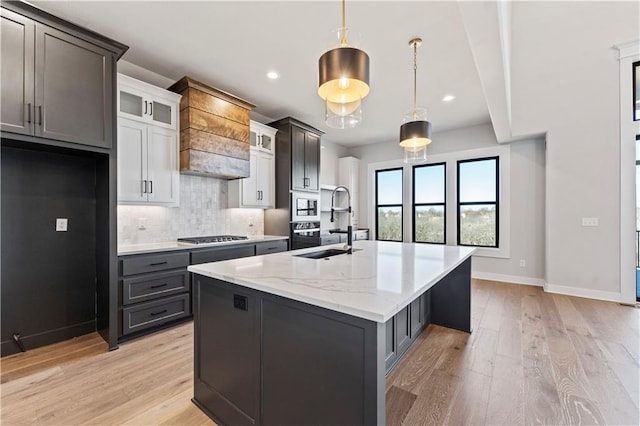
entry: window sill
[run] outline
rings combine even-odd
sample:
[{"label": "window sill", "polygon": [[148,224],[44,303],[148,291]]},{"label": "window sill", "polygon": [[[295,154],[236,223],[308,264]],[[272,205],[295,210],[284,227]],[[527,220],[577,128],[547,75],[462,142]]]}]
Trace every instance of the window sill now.
[{"label": "window sill", "polygon": [[[474,256],[482,257],[499,258],[503,258],[507,259],[511,257],[508,249],[502,248],[495,248],[477,247]],[[474,247],[472,246],[460,246],[463,247]]]}]

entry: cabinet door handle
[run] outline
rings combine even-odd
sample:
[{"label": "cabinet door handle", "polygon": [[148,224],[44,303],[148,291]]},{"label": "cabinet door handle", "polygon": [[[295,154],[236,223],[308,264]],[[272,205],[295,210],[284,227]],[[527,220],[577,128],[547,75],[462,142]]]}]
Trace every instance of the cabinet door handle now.
[{"label": "cabinet door handle", "polygon": [[151,101],[149,101],[149,115],[153,115],[153,102]]},{"label": "cabinet door handle", "polygon": [[149,193],[152,194],[153,192],[153,182],[154,181],[150,180],[149,183],[150,188]]},{"label": "cabinet door handle", "polygon": [[147,180],[143,180],[142,187],[142,194],[147,193]]},{"label": "cabinet door handle", "polygon": [[32,117],[30,116],[32,115],[31,110],[31,103],[28,103],[27,106],[27,123],[30,124],[31,124]]},{"label": "cabinet door handle", "polygon": [[164,287],[168,286],[168,283],[162,283],[164,284],[154,285],[150,286],[151,289],[155,289]]},{"label": "cabinet door handle", "polygon": [[158,312],[154,312],[150,313],[151,316],[155,316],[166,313],[168,311],[165,309],[163,310]]},{"label": "cabinet door handle", "polygon": [[168,261],[162,261],[164,262],[150,263],[149,266],[156,266],[163,265],[168,263]]},{"label": "cabinet door handle", "polygon": [[38,106],[39,114],[39,125],[42,126],[43,122],[43,108],[40,104],[40,106]]},{"label": "cabinet door handle", "polygon": [[144,114],[142,115],[147,115],[148,106],[148,102],[146,101],[144,101],[145,108],[144,110]]}]

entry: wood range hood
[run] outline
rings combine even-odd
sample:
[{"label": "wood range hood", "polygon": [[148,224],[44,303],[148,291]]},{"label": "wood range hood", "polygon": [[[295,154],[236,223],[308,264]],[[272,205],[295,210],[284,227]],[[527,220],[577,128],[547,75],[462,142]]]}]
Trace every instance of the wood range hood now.
[{"label": "wood range hood", "polygon": [[250,110],[256,106],[245,100],[185,76],[167,89],[181,94],[180,111],[180,169],[181,173],[228,179],[244,178],[249,176],[250,136]]}]

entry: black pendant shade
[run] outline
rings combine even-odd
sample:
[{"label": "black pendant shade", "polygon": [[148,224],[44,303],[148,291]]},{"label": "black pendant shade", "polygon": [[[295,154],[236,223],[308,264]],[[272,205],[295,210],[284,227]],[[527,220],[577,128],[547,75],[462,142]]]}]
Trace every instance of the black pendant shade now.
[{"label": "black pendant shade", "polygon": [[400,130],[400,145],[404,147],[411,147],[415,144],[411,141],[423,139],[428,139],[429,142],[420,144],[424,146],[431,142],[431,133],[432,127],[431,122],[419,120],[417,121],[410,121],[401,125]]},{"label": "black pendant shade", "polygon": [[[363,51],[359,49],[351,47],[339,47],[325,52],[320,58],[318,63],[319,71],[319,87],[318,92],[321,97],[332,102],[338,102],[340,103],[351,102],[364,98],[369,92],[369,56]],[[350,90],[345,90],[346,83],[344,79],[348,80]]]}]

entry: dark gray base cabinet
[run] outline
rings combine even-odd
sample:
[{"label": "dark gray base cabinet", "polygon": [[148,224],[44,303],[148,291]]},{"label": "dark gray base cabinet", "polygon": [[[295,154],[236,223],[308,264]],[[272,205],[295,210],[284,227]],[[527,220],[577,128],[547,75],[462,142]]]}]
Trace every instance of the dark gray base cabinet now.
[{"label": "dark gray base cabinet", "polygon": [[175,252],[164,252],[153,254],[127,255],[120,257],[119,304],[119,332],[118,337],[122,341],[141,336],[192,318],[192,289],[191,277],[186,268],[192,265],[288,251],[288,240],[273,240],[261,242],[193,249]]},{"label": "dark gray base cabinet", "polygon": [[122,257],[120,261],[120,270],[121,274],[119,295],[120,315],[119,337],[123,338],[143,331],[154,330],[165,324],[172,323],[180,319],[191,318],[191,285],[188,273],[186,269],[189,263],[189,252],[180,252]]},{"label": "dark gray base cabinet", "polygon": [[425,327],[430,324],[430,304],[431,296],[429,290],[414,301],[385,323],[386,334],[385,339],[385,366],[387,375],[394,367],[415,341]]},{"label": "dark gray base cabinet", "polygon": [[382,336],[384,325],[257,291],[210,278],[194,275],[195,368],[194,387],[194,402],[220,425],[301,425],[305,424],[332,425],[371,425],[384,423],[384,371],[377,368],[383,362],[382,351],[377,349],[377,342]]}]

